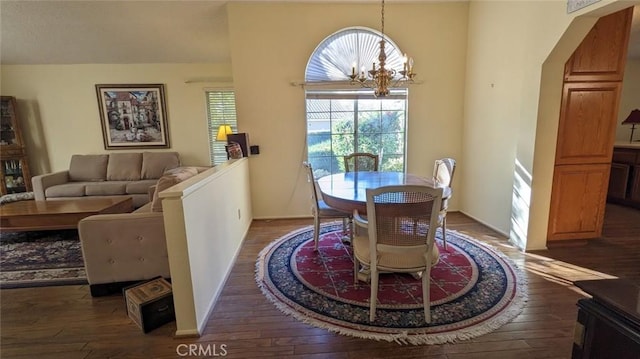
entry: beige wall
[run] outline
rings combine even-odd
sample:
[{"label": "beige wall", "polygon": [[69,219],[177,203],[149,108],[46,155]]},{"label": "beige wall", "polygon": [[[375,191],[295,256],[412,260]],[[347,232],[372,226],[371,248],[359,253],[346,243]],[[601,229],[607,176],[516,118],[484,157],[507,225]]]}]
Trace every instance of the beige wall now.
[{"label": "beige wall", "polygon": [[[636,59],[627,62],[621,97],[617,124],[616,141],[619,142],[629,143],[631,125],[622,125],[621,123],[625,120],[632,110],[636,109],[640,109],[640,60]],[[640,127],[636,124],[636,130],[634,133],[634,140],[640,140]]]},{"label": "beige wall", "polygon": [[471,1],[469,14],[469,45],[467,67],[463,152],[464,170],[462,189],[464,194],[462,208],[468,214],[504,233],[508,233],[512,241],[521,247],[529,249],[545,248],[562,79],[562,68],[568,58],[598,17],[638,3],[603,1],[571,14],[566,14],[566,1]]},{"label": "beige wall", "polygon": [[[239,131],[249,133],[251,142],[260,145],[261,154],[250,158],[254,212],[255,218],[302,216],[309,216],[308,187],[301,164],[306,158],[306,126],[304,92],[301,88],[289,85],[293,81],[303,81],[307,62],[314,49],[324,38],[341,29],[355,25],[380,29],[380,4],[346,4],[288,3],[233,3],[228,4],[230,38],[234,84],[236,89]],[[423,84],[410,87],[408,138],[408,171],[430,176],[435,158],[446,156],[460,158],[462,125],[468,2],[448,2],[444,3],[405,4],[389,3],[385,8],[385,32],[400,48],[414,57],[416,70]],[[456,192],[452,206],[457,208],[457,198],[464,194]]]},{"label": "beige wall", "polygon": [[171,150],[180,152],[183,163],[191,165],[206,165],[210,164],[206,120],[204,87],[216,85],[209,83],[185,83],[186,80],[206,76],[230,77],[230,66],[217,64],[152,64],[96,65],[4,65],[0,66],[1,85],[0,90],[3,95],[11,95],[17,98],[27,150],[33,175],[67,169],[72,153],[100,153],[107,152],[104,148],[94,84],[131,84],[160,83],[165,85]]}]

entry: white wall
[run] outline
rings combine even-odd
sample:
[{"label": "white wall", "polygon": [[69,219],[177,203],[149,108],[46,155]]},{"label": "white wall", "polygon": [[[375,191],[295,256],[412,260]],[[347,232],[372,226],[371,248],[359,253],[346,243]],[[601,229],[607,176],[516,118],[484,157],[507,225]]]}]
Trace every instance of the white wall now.
[{"label": "white wall", "polygon": [[31,168],[32,175],[67,169],[72,154],[105,153],[95,88],[95,84],[131,84],[160,83],[165,85],[168,124],[171,150],[179,152],[183,163],[191,165],[206,165],[210,163],[209,157],[204,88],[216,84],[200,83],[184,83],[190,79],[206,76],[230,77],[230,66],[222,64],[143,64],[109,65],[92,64],[86,65],[0,65],[1,86],[0,90],[3,95],[15,96],[18,100],[18,107]]},{"label": "white wall", "polygon": [[177,336],[200,335],[230,272],[253,218],[251,207],[248,158],[228,162],[215,167],[160,193],[163,203],[164,219],[176,314]]},{"label": "white wall", "polygon": [[[309,216],[308,189],[301,162],[306,159],[306,126],[304,90],[290,85],[290,81],[303,81],[307,62],[316,46],[326,37],[343,28],[354,26],[363,26],[380,29],[380,4],[256,3],[242,3],[230,2],[228,9],[233,75],[236,90],[239,131],[249,133],[251,143],[260,145],[261,155],[250,157],[252,199],[256,218]],[[413,57],[418,78],[423,84],[410,87],[408,134],[408,172],[431,176],[434,159],[445,156],[461,158],[462,144],[461,140],[468,3],[458,2],[409,4],[392,2],[385,6],[385,32],[401,49]],[[452,202],[452,208],[457,208],[458,198],[465,195],[457,191]]]}]

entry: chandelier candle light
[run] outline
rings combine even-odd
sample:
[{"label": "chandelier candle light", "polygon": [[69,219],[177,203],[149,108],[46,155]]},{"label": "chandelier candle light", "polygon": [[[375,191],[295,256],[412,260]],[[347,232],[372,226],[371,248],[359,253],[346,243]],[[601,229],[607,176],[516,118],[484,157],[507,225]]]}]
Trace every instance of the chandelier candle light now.
[{"label": "chandelier candle light", "polygon": [[[368,77],[363,65],[359,74],[356,72],[356,63],[352,63],[352,70],[349,76],[352,84],[359,84],[363,87],[374,89],[374,95],[377,97],[384,97],[390,94],[389,87],[404,87],[408,84],[414,82],[415,73],[413,71],[413,59],[404,54],[404,61],[403,70],[397,71],[394,69],[388,69],[385,67],[387,57],[385,52],[384,23],[384,0],[382,0],[381,17],[381,40],[379,41],[380,49],[378,57],[379,65],[377,69],[374,61],[372,69],[368,71]],[[402,77],[395,78],[398,72]]]}]

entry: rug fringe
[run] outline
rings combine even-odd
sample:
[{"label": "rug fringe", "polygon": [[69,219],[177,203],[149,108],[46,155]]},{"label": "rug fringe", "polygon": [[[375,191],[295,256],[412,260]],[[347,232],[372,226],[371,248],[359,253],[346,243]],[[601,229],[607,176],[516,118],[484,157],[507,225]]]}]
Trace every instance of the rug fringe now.
[{"label": "rug fringe", "polygon": [[[366,332],[332,325],[316,319],[297,311],[292,310],[290,306],[278,300],[264,284],[264,261],[266,256],[274,246],[286,237],[290,237],[306,231],[313,230],[313,226],[307,226],[295,231],[290,232],[272,242],[260,251],[256,262],[255,275],[256,283],[263,294],[279,311],[304,323],[342,335],[365,339],[380,341],[394,342],[400,345],[428,345],[454,343],[487,334],[510,322],[522,312],[528,300],[527,285],[528,281],[524,275],[524,271],[507,256],[493,246],[479,241],[475,238],[460,232],[448,229],[447,231],[490,249],[511,266],[517,279],[514,296],[510,301],[509,308],[484,322],[479,326],[455,330],[449,333],[440,333],[436,334],[426,333],[422,334],[418,333],[410,334],[406,331],[395,334]],[[340,221],[321,224],[321,230],[333,226],[342,226]]]}]

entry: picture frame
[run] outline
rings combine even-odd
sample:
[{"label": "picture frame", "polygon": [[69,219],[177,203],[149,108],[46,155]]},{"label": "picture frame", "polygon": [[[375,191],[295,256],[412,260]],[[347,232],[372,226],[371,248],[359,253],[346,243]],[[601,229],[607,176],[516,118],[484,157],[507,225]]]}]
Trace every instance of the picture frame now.
[{"label": "picture frame", "polygon": [[95,86],[98,103],[100,119],[105,149],[163,148],[170,148],[165,93],[163,84],[96,84]]}]

